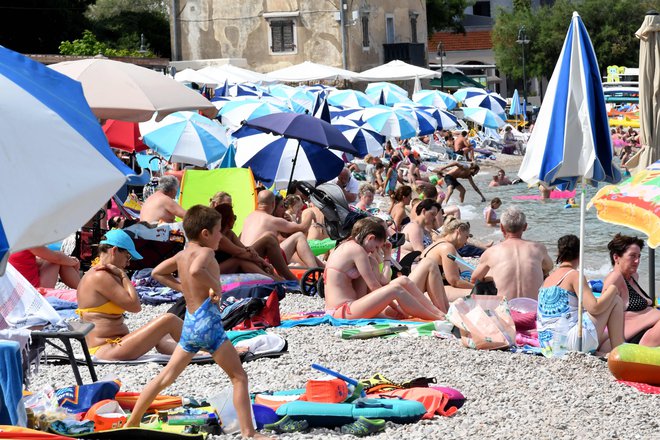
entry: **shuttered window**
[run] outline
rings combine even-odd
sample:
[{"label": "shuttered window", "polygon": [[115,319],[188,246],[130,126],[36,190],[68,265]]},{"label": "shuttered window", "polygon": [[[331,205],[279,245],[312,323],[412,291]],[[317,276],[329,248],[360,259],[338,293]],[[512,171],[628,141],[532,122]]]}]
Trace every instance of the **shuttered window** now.
[{"label": "shuttered window", "polygon": [[291,20],[270,20],[271,32],[271,42],[272,40],[271,52],[275,53],[286,52],[291,52],[295,51],[294,36],[294,22]]},{"label": "shuttered window", "polygon": [[362,16],[361,18],[362,30],[362,48],[366,48],[370,47],[369,32],[369,17],[367,16]]}]

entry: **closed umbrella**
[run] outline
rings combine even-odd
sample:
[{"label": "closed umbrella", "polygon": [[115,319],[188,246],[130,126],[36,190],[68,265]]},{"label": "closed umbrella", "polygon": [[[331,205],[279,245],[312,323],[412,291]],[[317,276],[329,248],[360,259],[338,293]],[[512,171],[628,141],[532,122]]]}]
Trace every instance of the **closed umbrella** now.
[{"label": "closed umbrella", "polygon": [[578,296],[578,333],[581,350],[582,333],[583,255],[584,251],[585,181],[617,183],[621,178],[620,173],[612,162],[613,154],[599,66],[589,36],[578,13],[574,12],[560,56],[548,85],[546,94],[534,129],[528,142],[526,152],[518,175],[529,184],[541,182],[548,186],[561,185],[566,189],[573,189],[580,179],[582,186],[580,208],[580,280]]},{"label": "closed umbrella", "polygon": [[656,161],[660,158],[660,15],[653,13],[646,16],[642,25],[635,35],[640,39],[639,78],[640,85],[639,90],[640,126],[641,150],[627,162],[626,167],[632,172],[641,171]]},{"label": "closed umbrella", "polygon": [[278,190],[287,188],[292,180],[304,181],[314,185],[326,182],[338,176],[344,166],[344,162],[330,150],[313,143],[270,133],[266,133],[247,126],[245,126],[234,133],[236,149],[236,162],[238,166],[251,169],[256,179],[260,181],[269,187],[273,185]]},{"label": "closed umbrella", "polygon": [[111,60],[94,58],[84,60],[64,62],[51,65],[49,67],[78,81],[82,84],[85,97],[96,117],[100,119],[114,119],[137,122],[149,121],[157,112],[157,121],[171,113],[186,110],[199,110],[209,117],[215,117],[217,111],[211,103],[199,93],[179,83],[170,77],[149,69],[127,63]]},{"label": "closed umbrella", "polygon": [[186,163],[199,166],[205,166],[222,158],[227,151],[228,141],[226,135],[226,129],[216,119],[210,119],[193,112],[178,112],[168,116],[159,122],[151,121],[140,124],[140,129],[143,135],[143,140],[146,144],[160,155],[169,161]]},{"label": "closed umbrella", "polygon": [[[92,217],[98,210],[126,181],[126,175],[133,173],[112,152],[101,127],[86,101],[81,84],[22,55],[0,46],[0,133],[0,235],[0,274],[4,273],[7,257],[13,252],[58,241],[75,231]],[[66,164],[68,172],[63,172],[56,164]]]}]

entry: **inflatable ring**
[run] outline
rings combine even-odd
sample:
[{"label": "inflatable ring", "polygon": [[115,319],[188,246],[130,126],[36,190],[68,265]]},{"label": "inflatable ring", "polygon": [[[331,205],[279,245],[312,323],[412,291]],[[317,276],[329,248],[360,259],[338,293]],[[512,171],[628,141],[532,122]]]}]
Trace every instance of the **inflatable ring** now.
[{"label": "inflatable ring", "polygon": [[660,386],[660,347],[648,347],[635,344],[625,343],[613,349],[608,358],[608,366],[611,372],[616,379],[620,380],[644,383],[656,386]]}]

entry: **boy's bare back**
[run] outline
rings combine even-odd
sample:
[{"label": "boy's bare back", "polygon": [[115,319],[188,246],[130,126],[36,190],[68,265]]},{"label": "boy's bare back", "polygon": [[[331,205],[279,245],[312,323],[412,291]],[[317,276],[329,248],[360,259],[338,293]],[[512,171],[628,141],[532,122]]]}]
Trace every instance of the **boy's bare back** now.
[{"label": "boy's bare back", "polygon": [[221,296],[220,271],[214,252],[211,248],[206,247],[194,242],[189,242],[188,246],[176,256],[177,269],[182,288],[182,292],[185,298],[187,307],[189,313],[194,313],[210,295],[212,302],[218,302]]}]

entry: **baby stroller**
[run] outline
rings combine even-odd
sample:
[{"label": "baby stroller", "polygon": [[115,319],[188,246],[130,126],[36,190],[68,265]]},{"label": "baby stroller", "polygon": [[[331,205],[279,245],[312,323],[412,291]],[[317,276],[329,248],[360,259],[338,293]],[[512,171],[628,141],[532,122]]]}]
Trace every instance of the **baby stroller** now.
[{"label": "baby stroller", "polygon": [[[316,187],[306,182],[295,182],[293,188],[299,190],[313,202],[315,206],[319,208],[325,217],[325,227],[330,239],[340,242],[349,237],[354,224],[359,220],[367,216],[366,214],[351,210],[340,187],[333,183],[324,183]],[[323,289],[322,268],[314,267],[306,270],[300,280],[300,286],[303,293],[312,296],[317,295],[324,297]]]}]

